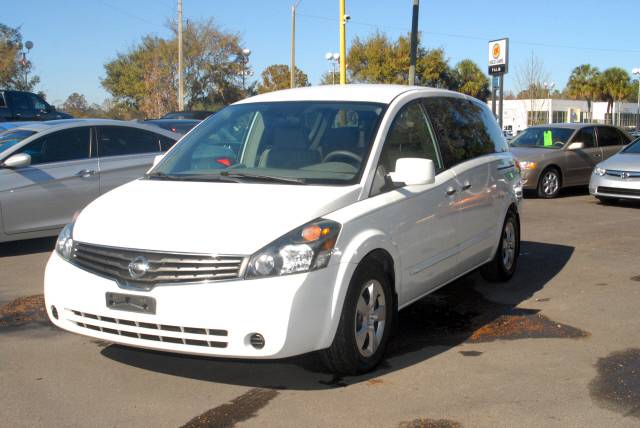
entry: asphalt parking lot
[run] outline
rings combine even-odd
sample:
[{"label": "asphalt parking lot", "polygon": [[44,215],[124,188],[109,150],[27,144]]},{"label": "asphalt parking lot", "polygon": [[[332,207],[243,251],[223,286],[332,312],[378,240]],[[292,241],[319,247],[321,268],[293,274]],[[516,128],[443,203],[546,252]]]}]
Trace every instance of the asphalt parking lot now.
[{"label": "asphalt parking lot", "polygon": [[272,362],[236,361],[188,357],[127,348],[59,331],[48,324],[40,307],[44,266],[54,243],[50,238],[0,245],[0,426],[182,426],[195,427],[242,426],[509,427],[631,427],[640,425],[640,236],[640,204],[602,205],[579,188],[555,200],[526,199],[522,213],[523,241],[519,268],[513,280],[506,284],[487,284],[475,272],[402,311],[398,328],[382,367],[366,376],[340,378],[326,373],[313,355]]}]

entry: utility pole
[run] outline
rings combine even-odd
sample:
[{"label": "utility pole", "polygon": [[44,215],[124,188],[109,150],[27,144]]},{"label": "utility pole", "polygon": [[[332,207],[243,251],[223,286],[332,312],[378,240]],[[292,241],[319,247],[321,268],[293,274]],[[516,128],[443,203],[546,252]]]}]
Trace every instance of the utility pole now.
[{"label": "utility pole", "polygon": [[178,0],[178,10],[177,8],[178,16],[178,110],[183,112],[184,108],[184,92],[183,69],[183,58],[182,45],[183,21],[182,0]]},{"label": "utility pole", "polygon": [[415,71],[416,65],[418,29],[418,20],[419,4],[419,0],[413,0],[412,20],[411,39],[410,63],[409,72],[409,85],[415,85]]},{"label": "utility pole", "polygon": [[349,18],[345,12],[345,0],[339,0],[340,6],[340,53],[339,51],[340,57],[339,56],[340,64],[340,84],[342,85],[346,84],[346,22]]},{"label": "utility pole", "polygon": [[291,6],[291,11],[291,47],[290,70],[290,88],[294,88],[296,86],[295,77],[295,41],[296,19],[296,10],[301,0],[299,0]]}]

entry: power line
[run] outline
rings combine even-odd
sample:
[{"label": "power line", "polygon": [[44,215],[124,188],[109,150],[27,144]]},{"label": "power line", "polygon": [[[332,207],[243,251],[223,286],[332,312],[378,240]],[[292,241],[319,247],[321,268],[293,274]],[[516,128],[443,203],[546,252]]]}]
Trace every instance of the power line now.
[{"label": "power line", "polygon": [[130,13],[127,11],[119,7],[101,0],[102,4],[113,9],[118,11],[123,14],[129,16],[129,17],[151,25],[166,29],[165,25],[161,25],[141,17]]},{"label": "power line", "polygon": [[[640,50],[634,49],[627,49],[605,48],[581,46],[558,44],[554,44],[535,42],[525,41],[510,39],[510,43],[524,45],[551,48],[607,52],[628,53],[640,53]],[[421,33],[438,36],[458,38],[485,41],[490,41],[492,37],[439,32],[427,31],[421,31]],[[349,24],[378,28],[386,28],[404,31],[408,31],[408,27],[404,27],[382,24],[377,24],[351,20]],[[330,21],[336,21],[336,18],[307,14],[299,13],[300,16],[321,20]]]}]

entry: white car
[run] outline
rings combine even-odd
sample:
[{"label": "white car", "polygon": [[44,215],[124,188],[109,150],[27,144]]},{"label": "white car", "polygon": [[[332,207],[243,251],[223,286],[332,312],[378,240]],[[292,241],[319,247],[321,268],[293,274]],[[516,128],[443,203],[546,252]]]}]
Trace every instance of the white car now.
[{"label": "white car", "polygon": [[612,203],[619,199],[625,199],[640,200],[640,137],[628,145],[618,153],[604,161],[596,165],[591,176],[589,187],[590,193],[604,203]]},{"label": "white car", "polygon": [[407,86],[351,85],[301,88],[259,95],[227,107],[195,128],[171,149],[143,178],[107,193],[90,204],[61,233],[45,273],[45,300],[52,323],[69,331],[125,345],[190,354],[270,360],[319,350],[328,367],[336,373],[361,373],[373,369],[382,359],[397,311],[479,266],[487,279],[508,280],[516,270],[520,241],[519,227],[520,174],[491,112],[478,100],[450,91]]}]

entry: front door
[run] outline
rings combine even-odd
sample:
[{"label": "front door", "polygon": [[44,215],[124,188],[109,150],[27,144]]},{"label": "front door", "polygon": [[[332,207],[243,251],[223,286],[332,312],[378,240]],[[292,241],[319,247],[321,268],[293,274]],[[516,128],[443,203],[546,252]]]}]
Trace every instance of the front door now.
[{"label": "front door", "polygon": [[596,164],[602,161],[602,149],[596,145],[595,127],[586,127],[581,129],[574,135],[569,144],[576,142],[580,142],[584,144],[584,148],[576,150],[565,150],[565,164],[563,182],[564,185],[581,185],[588,184],[592,171]]},{"label": "front door", "polygon": [[32,157],[31,165],[25,168],[11,169],[6,168],[0,169],[0,204],[4,229],[8,235],[40,230],[57,229],[72,221],[74,214],[98,196],[98,160],[90,155],[90,127],[78,127],[55,132],[42,136],[20,149],[15,153],[27,153]]},{"label": "front door", "polygon": [[[402,267],[402,288],[399,292],[399,304],[402,305],[422,295],[441,284],[451,277],[456,265],[454,214],[455,195],[447,192],[456,183],[452,171],[443,171],[441,158],[438,152],[434,136],[421,105],[416,101],[405,106],[397,115],[389,131],[381,153],[376,175],[372,188],[372,195],[387,200],[388,204],[376,213],[382,223],[391,225],[391,234],[398,249]],[[436,167],[436,179],[434,184],[396,188],[390,187],[389,183],[385,183],[384,176],[395,169],[395,161],[400,158],[424,158],[433,160]]]}]

